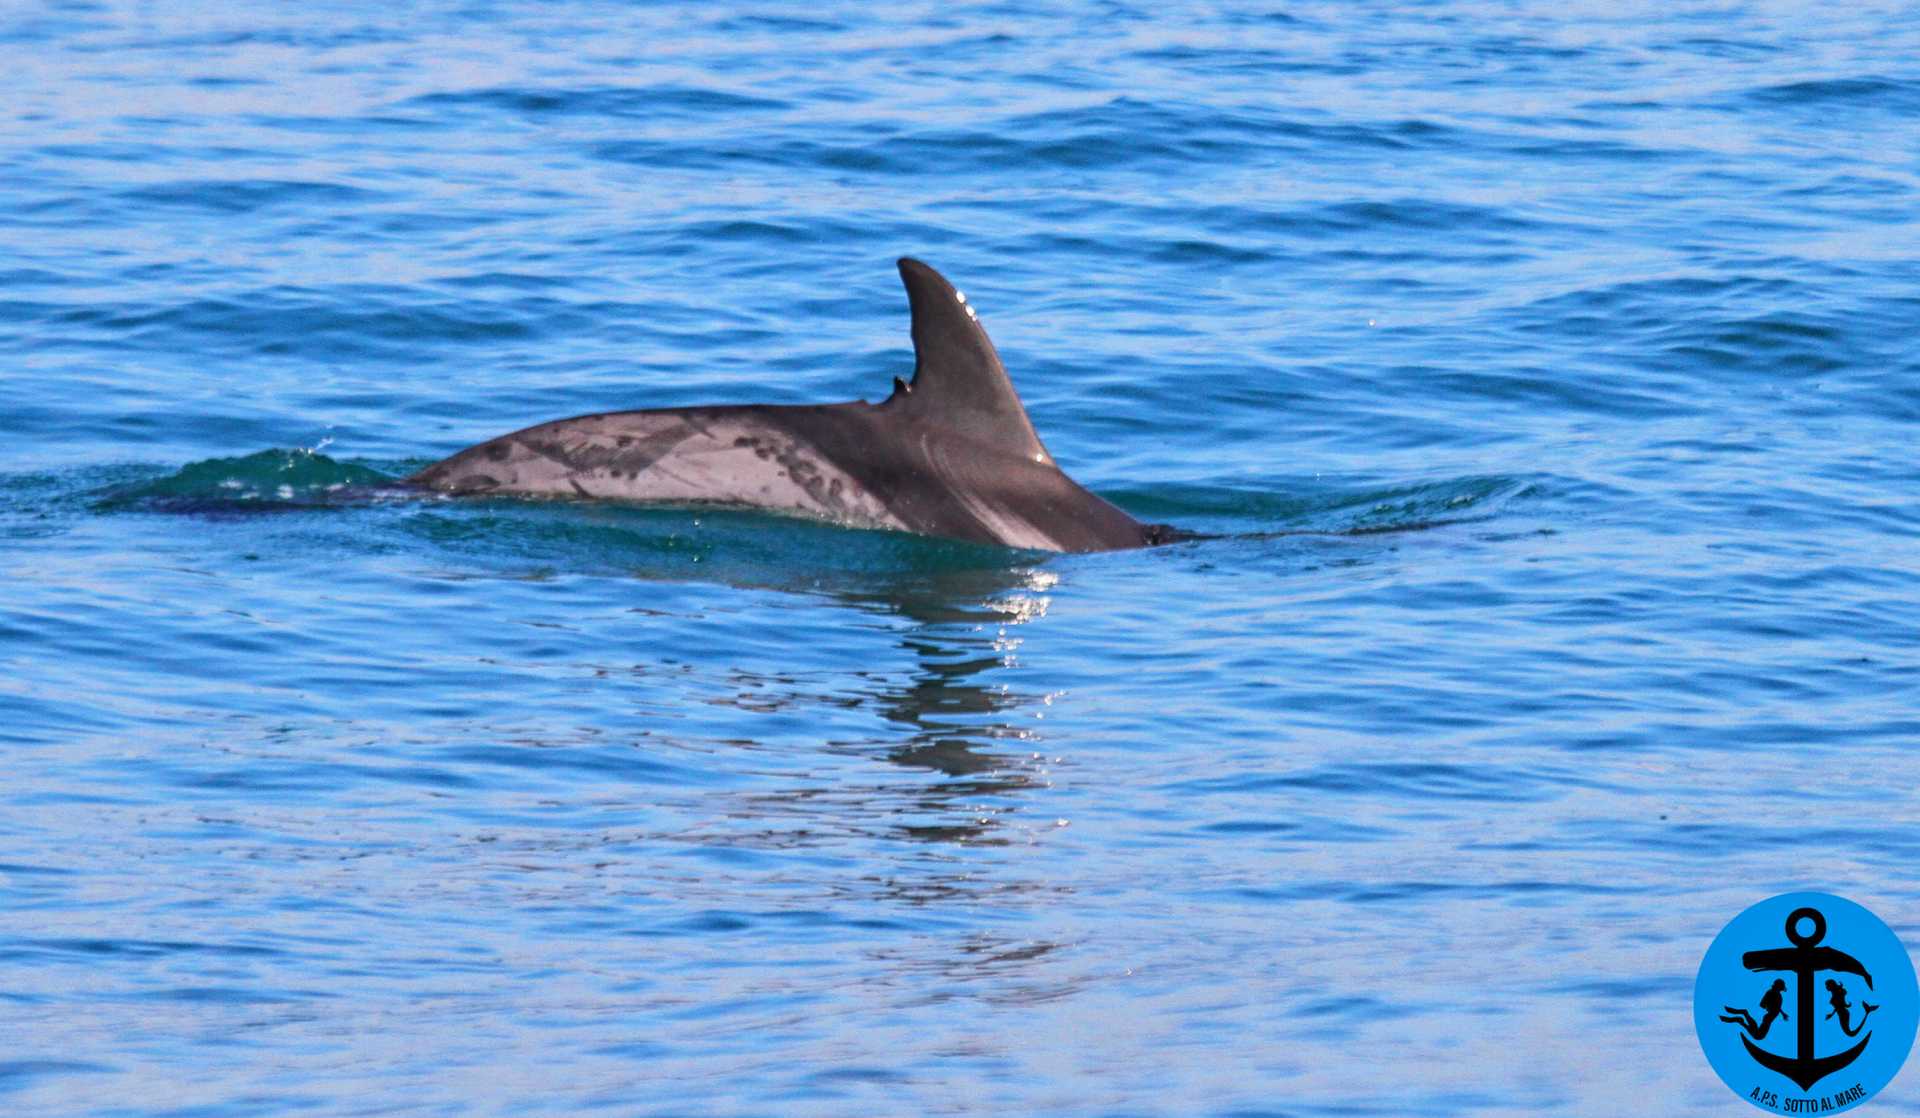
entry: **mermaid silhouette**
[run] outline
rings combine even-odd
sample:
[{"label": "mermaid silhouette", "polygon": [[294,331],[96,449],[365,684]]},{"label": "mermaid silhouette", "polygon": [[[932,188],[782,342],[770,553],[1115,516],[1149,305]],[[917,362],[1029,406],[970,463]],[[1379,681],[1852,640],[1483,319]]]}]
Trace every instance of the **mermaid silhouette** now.
[{"label": "mermaid silhouette", "polygon": [[1789,1018],[1783,1009],[1784,979],[1776,979],[1760,999],[1759,1006],[1765,1012],[1763,1017],[1757,1024],[1747,1010],[1731,1006],[1724,1006],[1725,1013],[1719,1017],[1720,1021],[1741,1025],[1755,1041],[1764,1039],[1775,1018]]},{"label": "mermaid silhouette", "polygon": [[1861,1002],[1862,1012],[1858,1026],[1851,1024],[1849,1007],[1844,986],[1837,980],[1830,978],[1824,982],[1830,994],[1830,1003],[1832,1008],[1826,1016],[1829,1020],[1838,1015],[1840,1026],[1848,1037],[1856,1036],[1865,1027],[1868,1016],[1880,1006],[1874,1004]]}]

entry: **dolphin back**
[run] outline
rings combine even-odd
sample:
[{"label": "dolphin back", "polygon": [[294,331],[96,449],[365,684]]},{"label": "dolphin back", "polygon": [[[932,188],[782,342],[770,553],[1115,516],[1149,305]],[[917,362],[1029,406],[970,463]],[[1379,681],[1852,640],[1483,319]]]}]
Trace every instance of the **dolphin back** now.
[{"label": "dolphin back", "polygon": [[417,473],[409,482],[457,495],[510,495],[752,507],[864,527],[885,528],[1015,547],[1059,551],[1094,551],[1143,546],[1169,538],[1161,528],[1146,526],[1065,476],[1041,442],[990,339],[959,291],[933,268],[908,257],[898,262],[912,312],[915,373],[882,404],[716,406],[599,413],[539,424],[468,448]]}]

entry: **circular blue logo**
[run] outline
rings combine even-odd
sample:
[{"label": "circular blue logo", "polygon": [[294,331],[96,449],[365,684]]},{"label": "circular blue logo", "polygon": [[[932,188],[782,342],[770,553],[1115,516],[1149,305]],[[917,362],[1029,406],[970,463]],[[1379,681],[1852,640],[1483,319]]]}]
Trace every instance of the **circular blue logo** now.
[{"label": "circular blue logo", "polygon": [[1840,897],[1818,893],[1788,893],[1765,900],[1741,912],[1717,935],[1701,963],[1694,994],[1695,1029],[1709,1064],[1735,1093],[1765,1111],[1786,1114],[1827,1114],[1847,1110],[1872,1097],[1896,1076],[1913,1045],[1920,1009],[1914,968],[1906,949],[1885,923],[1866,909]]}]

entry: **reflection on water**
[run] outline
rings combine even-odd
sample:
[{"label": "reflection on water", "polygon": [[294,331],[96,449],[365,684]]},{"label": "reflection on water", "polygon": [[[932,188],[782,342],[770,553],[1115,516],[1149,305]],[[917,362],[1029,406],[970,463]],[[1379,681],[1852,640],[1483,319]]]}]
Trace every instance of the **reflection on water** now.
[{"label": "reflection on water", "polygon": [[[908,1003],[978,998],[1001,1004],[1050,1001],[1071,994],[1078,974],[1054,974],[1052,961],[1066,944],[1025,927],[1020,915],[1055,909],[1072,895],[1034,839],[1063,822],[1035,809],[1034,798],[1049,787],[1049,764],[1031,714],[1051,696],[1020,686],[1021,629],[1044,620],[1058,575],[1037,566],[921,566],[830,588],[782,589],[809,624],[875,636],[858,671],[812,669],[795,633],[790,671],[731,672],[707,681],[676,674],[675,688],[715,687],[706,702],[741,714],[750,736],[706,745],[751,759],[757,778],[748,786],[692,790],[672,805],[652,804],[639,833],[623,841],[625,871],[714,919],[745,928],[798,919],[840,928],[836,948],[861,960],[851,986],[878,998],[918,989]],[[686,851],[701,868],[696,883],[662,867],[661,849]],[[989,929],[954,926],[957,912],[999,911],[1011,926]],[[658,672],[658,664],[635,666],[636,676]]]},{"label": "reflection on water", "polygon": [[1047,696],[1015,688],[1018,662],[1019,627],[1045,617],[1057,574],[1034,567],[947,572],[926,581],[892,587],[889,593],[842,593],[839,599],[866,609],[881,610],[913,620],[899,641],[916,665],[902,683],[881,689],[874,697],[877,712],[909,732],[907,738],[890,746],[886,755],[894,764],[938,773],[950,779],[919,785],[912,807],[923,816],[943,821],[900,824],[898,834],[923,841],[1006,841],[995,834],[1001,819],[1019,808],[1005,799],[1046,783],[1047,773],[1038,735],[1015,713],[1046,702]]},{"label": "reflection on water", "polygon": [[839,707],[864,709],[905,733],[823,742],[823,748],[836,754],[877,755],[919,776],[880,776],[866,781],[837,769],[824,781],[800,780],[779,789],[738,797],[737,808],[757,815],[805,819],[810,829],[786,834],[794,842],[817,841],[825,834],[881,835],[925,842],[1003,843],[1011,840],[999,833],[1022,793],[1047,784],[1047,768],[1038,736],[1022,713],[1047,702],[1049,696],[1018,688],[1018,628],[1044,618],[1057,575],[1035,567],[987,567],[926,572],[823,592],[826,597],[874,617],[905,621],[893,640],[911,662],[907,670],[877,664],[857,674],[871,689],[849,694],[845,671],[822,677],[817,689],[802,675],[731,677],[738,691],[715,701],[766,713]]}]

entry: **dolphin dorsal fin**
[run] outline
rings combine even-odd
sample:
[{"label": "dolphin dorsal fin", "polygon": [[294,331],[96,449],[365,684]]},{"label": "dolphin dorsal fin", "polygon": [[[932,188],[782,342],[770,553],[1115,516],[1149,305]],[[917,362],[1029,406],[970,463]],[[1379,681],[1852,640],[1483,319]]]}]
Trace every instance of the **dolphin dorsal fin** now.
[{"label": "dolphin dorsal fin", "polygon": [[899,408],[920,419],[956,429],[973,441],[1050,466],[1054,461],[1038,437],[992,343],[964,296],[936,270],[915,259],[903,258],[897,263],[909,297],[916,365],[911,385],[897,387],[886,406]]}]

